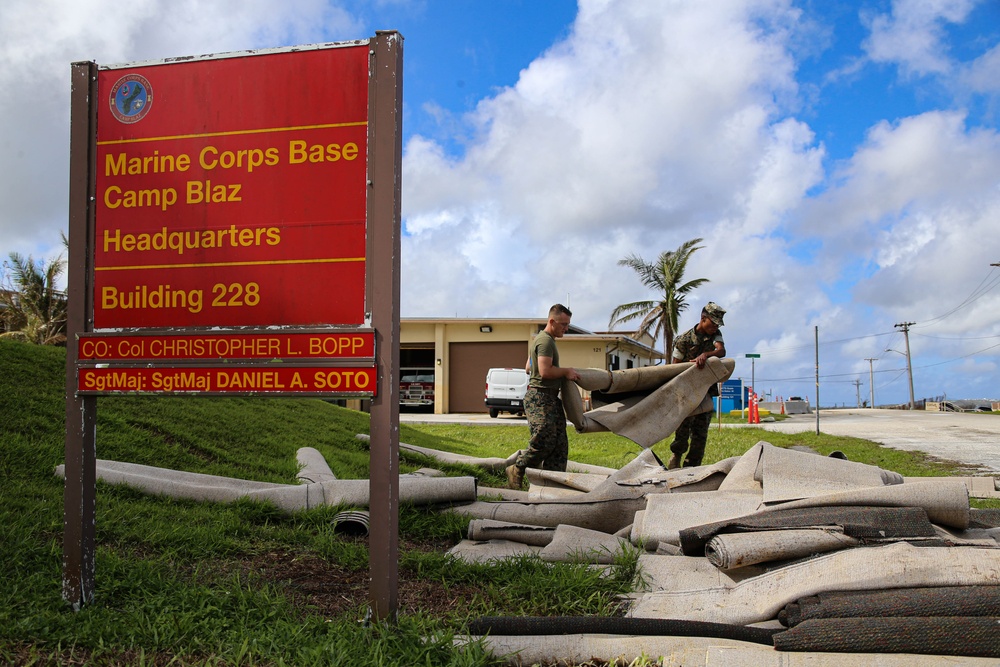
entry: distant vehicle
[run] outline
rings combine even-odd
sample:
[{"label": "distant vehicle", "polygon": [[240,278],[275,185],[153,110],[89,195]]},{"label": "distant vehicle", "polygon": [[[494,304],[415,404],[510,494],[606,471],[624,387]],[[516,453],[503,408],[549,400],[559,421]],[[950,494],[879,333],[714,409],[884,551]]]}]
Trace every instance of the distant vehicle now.
[{"label": "distant vehicle", "polygon": [[497,418],[501,412],[519,415],[524,415],[524,397],[528,386],[529,376],[523,369],[505,368],[493,368],[488,370],[486,378],[485,403],[491,418]]},{"label": "distant vehicle", "polygon": [[435,380],[433,368],[425,369],[402,369],[403,374],[400,381],[400,389],[399,406],[404,407],[434,407],[434,386]]}]

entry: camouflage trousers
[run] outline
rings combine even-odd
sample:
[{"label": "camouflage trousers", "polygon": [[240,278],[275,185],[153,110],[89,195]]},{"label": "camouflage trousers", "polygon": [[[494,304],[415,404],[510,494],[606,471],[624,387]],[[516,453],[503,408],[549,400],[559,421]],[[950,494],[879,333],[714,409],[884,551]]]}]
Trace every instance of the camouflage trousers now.
[{"label": "camouflage trousers", "polygon": [[565,471],[567,467],[568,453],[568,439],[566,431],[566,418],[561,400],[557,395],[544,392],[529,388],[524,399],[525,414],[529,425],[530,433],[529,448],[518,457],[516,464],[519,468],[532,468],[559,471]]},{"label": "camouflage trousers", "polygon": [[703,414],[691,415],[684,419],[674,434],[674,440],[670,447],[670,451],[679,457],[688,452],[682,466],[686,467],[701,465],[707,441],[708,433],[712,418],[713,412],[701,413]]}]

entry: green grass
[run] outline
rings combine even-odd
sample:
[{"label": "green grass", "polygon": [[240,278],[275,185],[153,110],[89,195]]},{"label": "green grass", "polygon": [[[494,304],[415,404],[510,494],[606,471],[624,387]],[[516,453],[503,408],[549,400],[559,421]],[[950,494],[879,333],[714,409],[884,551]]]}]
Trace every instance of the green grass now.
[{"label": "green grass", "polygon": [[[454,604],[434,607],[418,593],[394,624],[364,624],[365,601],[332,614],[302,594],[302,587],[281,574],[284,563],[316,563],[364,582],[368,572],[366,541],[334,534],[330,521],[339,508],[323,507],[287,516],[264,504],[244,501],[225,506],[161,498],[98,483],[96,529],[96,598],[77,613],[61,598],[63,483],[52,472],[64,460],[65,350],[0,341],[0,582],[0,664],[191,665],[498,665],[478,645],[459,652],[452,643],[469,619],[484,615],[610,615],[619,613],[620,596],[634,589],[639,575],[634,557],[622,556],[607,575],[580,564],[544,564],[535,558],[518,558],[493,566],[467,564],[445,557],[444,550],[464,536],[469,519],[403,506],[400,511],[400,582]],[[368,416],[315,399],[119,397],[97,399],[97,457],[268,482],[295,483],[297,449],[307,445],[321,451],[339,479],[368,477],[368,449],[355,435],[368,432]],[[957,469],[860,440],[808,434],[786,435],[743,428],[710,431],[706,462],[741,454],[761,439],[782,447],[802,443],[824,454],[839,448],[851,458],[911,475],[950,474]],[[475,456],[506,456],[527,443],[527,426],[402,425],[403,442]],[[570,431],[570,457],[582,462],[619,467],[638,454],[638,446],[614,434],[579,435]],[[465,466],[444,466],[447,474],[475,474],[483,484],[502,484],[499,476]],[[422,457],[406,455],[399,466],[404,473],[431,463]],[[663,460],[670,455],[666,441],[653,448]]]},{"label": "green grass", "polygon": [[[807,446],[824,455],[838,450],[844,452],[850,460],[863,462],[896,471],[905,476],[942,476],[968,473],[959,465],[932,460],[920,453],[888,449],[868,440],[811,433],[784,434],[753,427],[719,429],[714,423],[709,431],[709,438],[703,463],[709,464],[725,458],[742,455],[751,447],[762,440],[780,447]],[[527,427],[512,425],[491,425],[477,428],[459,424],[404,424],[400,437],[406,443],[442,449],[472,456],[504,456],[527,445]],[[641,449],[626,438],[609,433],[579,434],[569,428],[570,460],[617,468],[631,460]],[[670,456],[668,439],[653,446],[653,451],[665,462]]]}]

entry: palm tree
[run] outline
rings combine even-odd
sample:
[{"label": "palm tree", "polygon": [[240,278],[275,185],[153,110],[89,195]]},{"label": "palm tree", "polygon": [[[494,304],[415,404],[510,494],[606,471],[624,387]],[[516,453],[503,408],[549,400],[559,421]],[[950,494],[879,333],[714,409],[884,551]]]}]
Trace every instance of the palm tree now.
[{"label": "palm tree", "polygon": [[66,313],[67,301],[65,293],[55,289],[56,281],[65,268],[65,261],[61,256],[46,265],[44,261],[36,263],[30,255],[26,258],[13,251],[9,256],[9,261],[4,263],[3,281],[0,285],[0,317],[3,332],[0,337],[14,338],[38,344],[58,345],[66,342]]},{"label": "palm tree", "polygon": [[617,262],[621,266],[627,266],[635,270],[644,285],[656,293],[656,299],[622,304],[615,308],[610,317],[609,329],[613,330],[615,326],[632,320],[638,317],[642,318],[638,330],[639,335],[648,334],[658,341],[662,331],[665,354],[669,355],[678,326],[679,314],[687,308],[686,296],[697,287],[710,280],[701,278],[682,283],[686,266],[691,255],[703,246],[697,246],[703,238],[695,238],[684,243],[673,251],[663,251],[654,263],[647,262],[634,253]]}]

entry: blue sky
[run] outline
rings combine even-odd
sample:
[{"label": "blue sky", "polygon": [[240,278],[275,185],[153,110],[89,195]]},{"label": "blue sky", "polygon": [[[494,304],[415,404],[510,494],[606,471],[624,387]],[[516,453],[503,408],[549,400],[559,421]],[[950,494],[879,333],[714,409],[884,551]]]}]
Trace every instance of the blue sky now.
[{"label": "blue sky", "polygon": [[126,5],[108,0],[8,0],[0,5],[0,52],[8,65],[0,74],[2,251],[54,255],[67,218],[69,62],[90,59],[102,64],[370,37],[379,29],[397,29],[404,37],[403,316],[525,317],[541,315],[555,301],[570,302],[576,325],[602,331],[614,306],[651,296],[618,260],[634,252],[650,260],[692,238],[704,238],[687,271],[711,281],[691,295],[681,327],[693,326],[700,306],[712,299],[730,310],[724,333],[739,376],[751,375],[745,353],[760,353],[754,369],[760,390],[776,395],[813,395],[818,326],[822,403],[847,404],[869,397],[872,371],[876,404],[907,401],[905,363],[899,323],[909,322],[916,397],[1000,398],[1000,270],[989,265],[1000,261],[1000,4],[992,0],[548,0],[374,0],[370,2],[233,0],[137,0]]},{"label": "blue sky", "polygon": [[371,29],[398,29],[404,37],[405,68],[404,91],[407,106],[403,133],[430,136],[448,146],[450,151],[457,154],[462,152],[461,136],[456,136],[440,125],[434,116],[422,107],[429,105],[457,115],[473,110],[479,101],[494,94],[500,88],[516,84],[520,71],[558,39],[565,36],[576,14],[576,3],[568,0],[486,2],[467,0],[451,2],[399,3],[358,3],[369,7],[365,17]]}]

